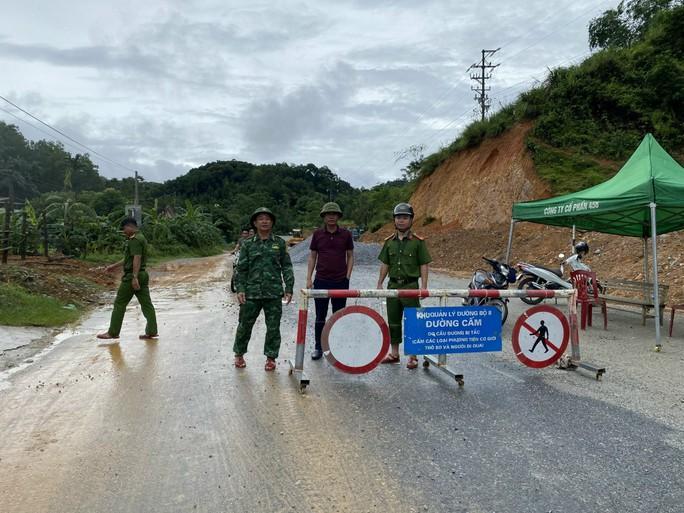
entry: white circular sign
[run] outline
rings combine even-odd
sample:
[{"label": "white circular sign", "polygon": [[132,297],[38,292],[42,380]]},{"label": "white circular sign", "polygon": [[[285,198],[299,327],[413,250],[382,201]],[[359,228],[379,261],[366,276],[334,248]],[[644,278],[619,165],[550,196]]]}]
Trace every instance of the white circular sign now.
[{"label": "white circular sign", "polygon": [[324,355],[329,362],[337,368],[345,372],[357,374],[368,372],[378,365],[389,349],[389,330],[383,318],[375,311],[367,307],[355,305],[347,307],[338,311],[327,321],[322,334],[321,341]]}]

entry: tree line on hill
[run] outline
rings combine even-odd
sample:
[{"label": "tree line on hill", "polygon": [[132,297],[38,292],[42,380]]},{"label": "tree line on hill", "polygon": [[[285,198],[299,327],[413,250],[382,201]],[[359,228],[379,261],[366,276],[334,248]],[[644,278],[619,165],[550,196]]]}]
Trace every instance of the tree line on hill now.
[{"label": "tree line on hill", "polygon": [[[139,194],[143,212],[143,230],[158,253],[170,254],[214,252],[223,245],[236,239],[241,228],[249,223],[250,214],[255,208],[265,205],[273,209],[278,218],[277,232],[287,233],[294,228],[312,228],[320,223],[319,211],[322,205],[331,199],[340,203],[345,212],[345,223],[374,231],[389,219],[393,204],[410,198],[413,184],[405,178],[368,188],[355,188],[324,166],[288,164],[284,163],[260,165],[232,160],[207,163],[165,183],[139,181]],[[71,154],[59,142],[27,140],[16,126],[0,122],[0,197],[12,194],[18,203],[24,202],[24,211],[13,218],[11,247],[16,251],[25,244],[29,253],[39,251],[45,224],[50,228],[50,247],[66,254],[110,253],[119,249],[121,239],[117,225],[125,215],[125,207],[133,202],[135,178],[109,179],[101,176],[97,166],[87,154]],[[22,229],[23,217],[28,220]]]}]

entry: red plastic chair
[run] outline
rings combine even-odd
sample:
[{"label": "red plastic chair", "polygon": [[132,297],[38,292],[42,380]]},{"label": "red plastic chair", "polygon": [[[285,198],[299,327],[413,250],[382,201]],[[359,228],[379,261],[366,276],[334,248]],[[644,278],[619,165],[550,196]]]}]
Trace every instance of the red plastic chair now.
[{"label": "red plastic chair", "polygon": [[604,329],[607,329],[607,307],[605,299],[599,297],[598,282],[595,272],[585,271],[573,271],[571,274],[571,281],[574,287],[577,291],[577,304],[581,306],[581,329],[586,329],[587,324],[592,327],[592,312],[594,306],[601,306],[601,310],[604,318]]}]

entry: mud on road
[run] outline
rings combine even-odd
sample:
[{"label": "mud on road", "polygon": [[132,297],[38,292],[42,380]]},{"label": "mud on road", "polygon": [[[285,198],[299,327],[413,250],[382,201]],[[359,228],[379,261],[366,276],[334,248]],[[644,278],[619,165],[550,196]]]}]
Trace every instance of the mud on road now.
[{"label": "mud on road", "polygon": [[[40,258],[29,258],[20,266],[11,267],[13,273],[23,276],[30,284],[35,284],[37,293],[48,293],[53,296],[69,301],[78,300],[83,303],[105,307],[111,304],[120,279],[120,274],[105,273],[100,269],[80,261],[70,260],[54,262],[46,262]],[[24,363],[32,363],[34,357],[51,346],[57,340],[62,340],[74,331],[74,327],[57,328],[10,327],[0,325],[0,372],[16,367]],[[171,287],[192,284],[199,286],[216,277],[216,270],[225,266],[225,255],[218,255],[213,257],[180,259],[150,267],[150,272],[155,288]],[[77,281],[65,282],[58,277],[64,273],[88,278],[89,282],[83,281],[79,286]],[[103,289],[96,289],[92,286],[83,286],[83,282],[97,284]],[[106,321],[101,328],[106,329]]]},{"label": "mud on road", "polygon": [[[681,420],[681,373],[651,383],[646,371],[661,368],[674,371],[684,356],[675,340],[651,360],[638,350],[644,334],[638,318],[610,320],[608,333],[596,328],[584,334],[586,358],[599,358],[618,346],[629,358],[616,354],[603,383],[585,375],[553,369],[535,370],[519,366],[509,348],[510,325],[504,330],[505,352],[456,358],[451,361],[467,378],[463,389],[433,370],[408,371],[404,366],[383,366],[364,376],[343,375],[324,362],[305,361],[312,383],[305,395],[298,394],[284,360],[294,355],[296,305],[284,307],[282,352],[276,373],[263,372],[263,321],[257,322],[245,369],[233,369],[231,348],[239,309],[227,290],[230,261],[227,256],[161,271],[152,295],[159,313],[161,339],[152,343],[136,339],[144,323],[136,305],[129,308],[120,343],[99,347],[93,336],[108,319],[109,310],[97,311],[67,339],[26,367],[0,375],[0,489],[4,510],[11,513],[70,512],[362,512],[494,512],[679,511],[684,499],[684,438]],[[351,284],[361,287],[373,286],[377,278],[375,267],[356,268]],[[463,281],[435,275],[434,287],[463,286]],[[297,283],[303,283],[304,266],[297,266]],[[510,305],[515,314],[523,309],[520,302]],[[633,374],[634,360],[644,368]]]}]

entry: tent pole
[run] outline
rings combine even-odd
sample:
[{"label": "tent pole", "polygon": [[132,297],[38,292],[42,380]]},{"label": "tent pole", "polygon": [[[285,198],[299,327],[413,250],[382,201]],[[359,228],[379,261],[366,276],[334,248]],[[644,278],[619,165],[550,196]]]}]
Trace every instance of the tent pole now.
[{"label": "tent pole", "polygon": [[643,240],[643,269],[644,281],[647,282],[648,280],[649,271],[648,266],[648,237],[644,237]]},{"label": "tent pole", "polygon": [[573,255],[575,253],[576,235],[576,226],[574,223],[572,226],[572,240],[571,251]]},{"label": "tent pole", "polygon": [[509,230],[509,235],[505,261],[508,264],[510,264],[511,253],[512,247],[512,242],[513,238],[514,228],[516,221],[515,219],[511,219],[511,222]]},{"label": "tent pole", "polygon": [[657,248],[657,235],[656,212],[656,203],[650,203],[651,219],[651,235],[653,258],[653,281],[654,301],[655,319],[656,341],[656,350],[659,351],[661,347],[660,338],[660,307],[659,296],[658,273]]}]

